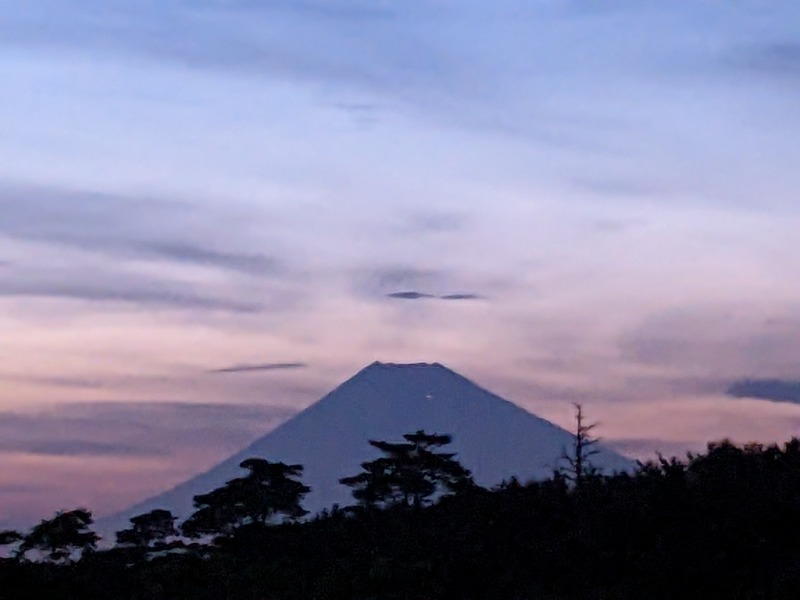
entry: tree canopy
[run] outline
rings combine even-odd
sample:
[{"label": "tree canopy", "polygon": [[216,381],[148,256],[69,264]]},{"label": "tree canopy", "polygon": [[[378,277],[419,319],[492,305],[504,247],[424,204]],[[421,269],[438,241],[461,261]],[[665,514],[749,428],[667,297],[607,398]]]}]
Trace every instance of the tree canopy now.
[{"label": "tree canopy", "polygon": [[17,551],[17,556],[24,559],[36,551],[42,557],[54,562],[66,562],[95,549],[99,538],[90,528],[93,523],[92,513],[88,510],[80,508],[75,510],[58,512],[53,518],[43,521],[32,529],[23,539]]},{"label": "tree canopy", "polygon": [[[450,438],[417,431],[400,442],[375,442],[382,455],[361,472],[355,490],[374,490],[371,510],[331,510],[301,521],[300,500],[305,492],[299,466],[254,459],[246,462],[248,484],[228,482],[221,490],[253,487],[260,492],[232,504],[214,503],[229,491],[198,496],[198,512],[216,507],[221,515],[234,515],[236,520],[207,521],[229,531],[222,539],[197,541],[154,551],[170,522],[169,513],[149,513],[130,520],[139,545],[126,538],[115,548],[79,553],[94,546],[88,510],[69,511],[37,526],[19,542],[12,531],[7,541],[24,545],[31,558],[0,560],[0,598],[46,598],[54,600],[139,599],[328,600],[511,600],[690,599],[794,600],[800,597],[800,439],[782,445],[736,444],[726,440],[709,444],[705,452],[642,462],[630,473],[586,475],[579,486],[557,470],[549,480],[521,482],[513,479],[492,489],[479,488],[460,470],[448,471],[456,457],[442,450]],[[420,473],[426,473],[443,492],[428,495],[431,487]],[[386,479],[375,463],[383,459],[397,463],[378,463],[395,475]],[[424,450],[439,456],[428,462]],[[378,472],[381,486],[369,481]],[[466,481],[468,493],[457,493]],[[261,486],[272,491],[262,497]]]},{"label": "tree canopy", "polygon": [[228,535],[241,526],[249,524],[266,524],[279,517],[295,520],[307,514],[301,503],[310,488],[298,480],[303,470],[302,465],[288,465],[282,462],[274,462],[261,458],[251,458],[241,462],[240,467],[249,471],[246,475],[228,481],[225,485],[206,494],[197,495],[194,499],[195,512],[182,525],[182,532],[190,537],[199,537],[203,535]]},{"label": "tree canopy", "polygon": [[156,509],[147,513],[130,518],[131,528],[116,533],[117,544],[128,545],[139,548],[151,548],[156,545],[165,543],[167,539],[178,534],[175,524],[176,518],[170,511],[162,509]]},{"label": "tree canopy", "polygon": [[421,430],[404,435],[405,442],[393,443],[382,441],[370,440],[369,444],[381,451],[384,456],[361,464],[362,472],[356,475],[340,479],[340,483],[353,489],[353,496],[362,506],[383,508],[398,505],[420,507],[437,494],[453,493],[471,487],[473,483],[470,472],[457,461],[453,453],[437,452],[436,449],[451,443],[452,439],[450,435],[430,434]]}]

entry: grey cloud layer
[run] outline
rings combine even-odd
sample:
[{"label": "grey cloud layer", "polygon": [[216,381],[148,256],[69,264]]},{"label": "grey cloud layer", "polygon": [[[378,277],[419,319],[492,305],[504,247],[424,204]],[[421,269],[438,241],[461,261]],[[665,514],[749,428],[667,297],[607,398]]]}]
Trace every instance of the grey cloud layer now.
[{"label": "grey cloud layer", "polygon": [[791,373],[795,366],[794,358],[800,350],[800,320],[792,316],[784,317],[781,310],[773,319],[758,314],[738,315],[725,305],[714,306],[687,306],[651,315],[621,337],[620,348],[625,358],[642,364],[671,367],[713,366],[718,374],[735,376],[749,372],[760,375],[770,371]]},{"label": "grey cloud layer", "polygon": [[800,404],[800,381],[796,380],[792,381],[788,380],[772,379],[746,379],[732,383],[727,390],[727,395],[737,398],[750,398],[767,400],[775,402],[783,402]]},{"label": "grey cloud layer", "polygon": [[104,194],[100,193],[0,185],[0,235],[15,239],[51,244],[60,244],[84,250],[126,258],[159,259],[254,274],[274,274],[279,271],[279,262],[274,258],[255,253],[239,252],[203,245],[197,238],[210,231],[213,224],[220,219],[220,214],[204,214],[201,207],[188,203]]},{"label": "grey cloud layer", "polygon": [[280,271],[280,264],[276,259],[262,255],[215,250],[194,245],[184,242],[155,242],[148,244],[141,244],[137,247],[133,246],[131,250],[139,250],[143,253],[179,262],[208,266],[257,275],[267,275],[274,274]]},{"label": "grey cloud layer", "polygon": [[[88,0],[68,4],[48,0],[20,3],[0,0],[0,44],[68,48],[79,53],[111,55],[115,61],[146,57],[154,62],[228,76],[324,83],[332,105],[362,107],[377,104],[450,127],[454,124],[472,132],[487,130],[569,152],[571,168],[564,168],[566,179],[595,169],[601,173],[617,171],[620,182],[643,173],[658,173],[657,180],[682,183],[697,198],[695,187],[705,187],[705,176],[689,177],[696,164],[663,159],[681,153],[686,145],[670,125],[672,106],[682,105],[686,88],[710,105],[731,94],[730,77],[752,78],[752,63],[791,73],[796,67],[796,46],[789,24],[800,19],[800,5],[784,0],[768,7],[750,0],[721,9],[711,2],[639,2],[626,6],[616,1],[590,6],[584,2],[538,3],[465,1],[461,3],[334,1],[112,3]],[[795,176],[745,177],[772,181],[773,190],[751,190],[748,185],[704,195],[703,202],[724,196],[722,202],[788,208],[779,192],[781,185],[795,186]],[[238,264],[243,269],[269,269],[269,261],[254,264],[245,257],[208,257],[209,264]],[[731,104],[758,102],[757,111],[773,113],[772,99],[737,91]],[[686,123],[694,130],[705,121],[705,110],[686,101]],[[761,139],[762,127],[744,124],[739,137]],[[628,105],[633,94],[639,106],[651,106],[646,117]],[[785,117],[775,114],[772,124],[783,130]],[[748,39],[744,61],[736,54]],[[732,111],[728,117],[741,122],[741,115]],[[585,165],[572,162],[580,153]],[[472,43],[478,30],[481,44]]]},{"label": "grey cloud layer", "polygon": [[[87,48],[101,46],[106,50],[137,53],[202,68],[223,68],[227,70],[282,74],[304,78],[349,80],[366,84],[375,80],[419,85],[419,78],[433,82],[435,73],[446,76],[436,52],[415,36],[396,27],[391,12],[366,3],[271,2],[199,3],[167,2],[156,5],[117,5],[85,0],[65,10],[59,3],[39,2],[37,7],[9,9],[6,23],[0,22],[0,30],[7,41],[22,44],[64,45]],[[373,36],[353,36],[351,29],[366,26],[391,43],[372,48]],[[46,4],[71,26],[63,26],[40,16]]]},{"label": "grey cloud layer", "polygon": [[218,298],[195,291],[179,284],[149,279],[130,277],[121,280],[113,275],[106,277],[94,277],[89,280],[82,280],[77,272],[75,278],[69,281],[48,280],[42,281],[20,281],[13,279],[6,281],[0,280],[0,297],[31,297],[75,300],[89,302],[104,302],[125,303],[138,306],[156,308],[222,311],[238,313],[258,313],[262,308],[261,304],[242,302]]},{"label": "grey cloud layer", "polygon": [[26,413],[0,412],[0,452],[18,452],[52,456],[168,457],[181,452],[201,451],[221,454],[238,449],[294,414],[294,409],[273,406],[169,403],[99,402],[63,404],[51,410],[34,414]]},{"label": "grey cloud layer", "polygon": [[[33,250],[0,272],[0,296],[58,298],[97,302],[122,302],[148,307],[250,313],[277,306],[282,302],[279,294],[272,295],[267,287],[292,279],[289,271],[277,258],[254,251],[226,248],[221,240],[243,238],[232,234],[240,224],[236,219],[229,219],[222,209],[187,203],[87,192],[0,185],[0,237],[34,245],[43,251],[43,259]],[[227,276],[227,286],[181,277],[180,267],[199,267],[215,270]],[[262,287],[254,295],[252,286],[246,286],[250,295],[234,294],[235,284],[241,276],[258,278]],[[136,262],[168,263],[173,270],[164,275],[152,270],[146,273],[132,266]],[[68,267],[59,266],[48,253],[63,247],[75,254]],[[248,247],[248,239],[236,242]]]},{"label": "grey cloud layer", "polygon": [[[125,54],[132,53],[192,67],[341,83],[388,96],[438,114],[440,118],[461,120],[476,126],[532,135],[541,141],[559,144],[586,144],[586,121],[595,117],[583,109],[582,123],[576,123],[576,114],[556,111],[540,99],[561,82],[564,73],[581,73],[581,82],[592,89],[595,71],[600,81],[611,65],[621,63],[637,70],[644,64],[652,68],[679,61],[656,43],[636,52],[629,47],[643,45],[637,30],[646,27],[655,38],[677,43],[667,24],[677,21],[687,36],[676,41],[687,45],[694,62],[714,62],[701,47],[692,44],[693,35],[710,34],[723,39],[721,32],[736,31],[751,17],[749,5],[718,15],[709,28],[706,8],[695,2],[677,3],[666,9],[654,2],[638,2],[635,9],[607,3],[600,8],[572,2],[553,7],[538,2],[523,6],[516,2],[487,3],[471,1],[454,4],[422,2],[382,3],[347,1],[211,2],[113,3],[85,0],[67,5],[49,0],[26,3],[7,2],[0,14],[0,38],[8,44],[60,46]],[[615,27],[618,34],[586,51],[580,42],[602,25],[615,19],[635,26]],[[480,51],[465,43],[476,26],[483,33]],[[547,45],[565,36],[578,43],[564,43],[558,52],[547,51]],[[519,103],[521,79],[531,83],[523,105]],[[784,50],[776,58],[785,61]],[[514,26],[499,29],[504,22]],[[503,57],[501,69],[496,57]],[[509,52],[509,47],[525,49]]]},{"label": "grey cloud layer", "polygon": [[786,40],[788,41],[767,43],[743,48],[736,54],[736,63],[745,67],[759,72],[792,80],[796,83],[800,83],[800,41],[796,40]]},{"label": "grey cloud layer", "polygon": [[[800,350],[800,322],[796,317],[782,315],[780,311],[771,319],[759,313],[743,315],[722,306],[687,307],[655,314],[641,322],[635,329],[622,336],[620,346],[622,359],[637,365],[645,365],[651,373],[639,382],[645,388],[660,380],[668,393],[681,396],[724,396],[760,399],[776,402],[800,403],[800,382],[794,378],[800,375],[795,358]],[[626,386],[629,391],[636,389],[636,381],[627,381]]]}]

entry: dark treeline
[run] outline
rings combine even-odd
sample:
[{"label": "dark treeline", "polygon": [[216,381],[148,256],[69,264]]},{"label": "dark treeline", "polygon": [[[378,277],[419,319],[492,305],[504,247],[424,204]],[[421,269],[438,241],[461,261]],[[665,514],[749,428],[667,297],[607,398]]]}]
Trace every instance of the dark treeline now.
[{"label": "dark treeline", "polygon": [[633,472],[602,476],[590,467],[591,440],[584,431],[583,445],[551,479],[523,484],[513,480],[488,491],[474,484],[469,472],[444,450],[450,437],[416,432],[399,443],[371,442],[383,455],[341,482],[353,489],[354,505],[307,517],[301,503],[308,489],[302,482],[302,467],[253,458],[242,464],[246,474],[194,499],[196,512],[178,527],[171,513],[162,510],[135,517],[111,550],[96,550],[88,511],[63,512],[26,534],[2,533],[13,555],[0,564],[0,597],[19,599],[233,599],[296,600],[553,599],[800,599],[800,442],[795,438],[781,447],[713,442],[703,454],[641,463]]}]

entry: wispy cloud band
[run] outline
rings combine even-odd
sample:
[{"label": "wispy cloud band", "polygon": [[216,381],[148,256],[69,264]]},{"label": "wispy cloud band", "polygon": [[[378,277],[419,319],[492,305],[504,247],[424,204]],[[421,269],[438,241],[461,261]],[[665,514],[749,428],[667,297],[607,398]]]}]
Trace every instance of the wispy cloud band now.
[{"label": "wispy cloud band", "polygon": [[209,370],[209,373],[218,374],[227,374],[246,373],[270,371],[293,370],[306,368],[308,364],[300,362],[284,362],[280,363],[272,363],[242,364]]}]

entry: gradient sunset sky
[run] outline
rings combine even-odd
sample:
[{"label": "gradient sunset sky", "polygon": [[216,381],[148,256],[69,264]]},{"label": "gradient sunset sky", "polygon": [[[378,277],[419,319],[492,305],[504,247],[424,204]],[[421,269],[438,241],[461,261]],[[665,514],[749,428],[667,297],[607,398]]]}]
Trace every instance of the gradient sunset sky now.
[{"label": "gradient sunset sky", "polygon": [[[244,446],[372,361],[438,361],[545,418],[569,426],[572,401],[582,402],[604,439],[634,456],[700,449],[710,439],[782,441],[800,431],[800,405],[773,389],[800,380],[800,3],[793,0],[116,0],[0,0],[0,522],[16,523],[82,504],[102,515],[169,487]],[[725,392],[738,381],[776,379],[758,398],[735,398]]]}]

